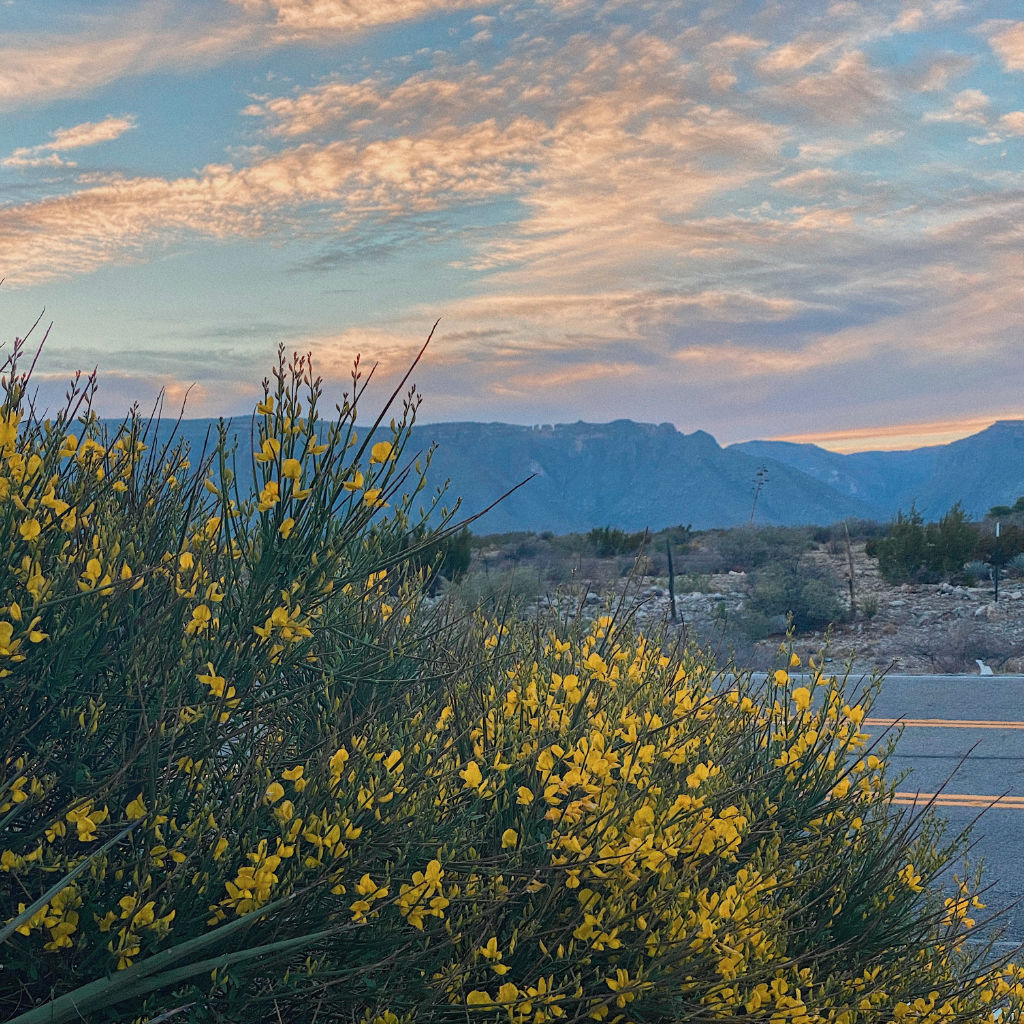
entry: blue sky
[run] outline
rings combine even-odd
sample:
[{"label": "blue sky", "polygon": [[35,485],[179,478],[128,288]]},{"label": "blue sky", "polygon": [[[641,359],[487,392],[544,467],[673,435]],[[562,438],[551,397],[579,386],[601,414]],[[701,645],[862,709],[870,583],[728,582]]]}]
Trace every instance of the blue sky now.
[{"label": "blue sky", "polygon": [[38,3],[8,0],[0,4],[0,293],[7,344],[39,316],[53,325],[35,377],[45,399],[60,395],[72,370],[100,367],[100,410],[117,416],[135,399],[148,408],[162,387],[175,404],[190,385],[188,416],[246,413],[279,345],[312,354],[331,394],[340,396],[354,355],[378,364],[379,390],[399,378],[438,316],[442,322],[417,378],[425,420],[471,419],[534,423],[630,418],[710,431],[723,443],[757,437],[802,438],[843,450],[942,442],[1024,414],[1024,24],[1004,0],[723,0],[713,3],[558,0],[503,4],[466,0],[133,0]]}]

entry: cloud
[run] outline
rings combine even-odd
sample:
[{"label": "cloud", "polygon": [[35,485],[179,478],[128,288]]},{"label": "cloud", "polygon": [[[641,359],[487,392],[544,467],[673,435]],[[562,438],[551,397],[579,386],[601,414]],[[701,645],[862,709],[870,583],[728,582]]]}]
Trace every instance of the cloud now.
[{"label": "cloud", "polygon": [[945,90],[952,80],[966,74],[976,62],[969,56],[950,52],[929,56],[923,63],[913,70],[908,80],[911,88],[919,92],[936,92]]},{"label": "cloud", "polygon": [[42,106],[55,100],[89,94],[126,76],[137,76],[159,70],[192,70],[217,63],[239,52],[262,44],[257,27],[240,20],[221,22],[198,18],[171,18],[168,13],[174,7],[153,1],[134,10],[129,20],[118,14],[89,14],[77,31],[43,34],[5,34],[5,44],[0,46],[0,111]]},{"label": "cloud", "polygon": [[[998,415],[917,422],[905,422],[781,436],[771,439],[795,443],[812,443],[830,450],[842,453],[860,451],[903,450],[919,447],[946,444],[981,431],[992,425]],[[1019,412],[1006,413],[1008,418],[1016,416]]]},{"label": "cloud", "polygon": [[136,127],[136,119],[132,117],[112,117],[96,122],[85,122],[66,129],[60,129],[52,133],[50,142],[30,147],[17,148],[9,157],[0,162],[0,166],[14,167],[75,166],[75,164],[64,161],[58,154],[59,152],[91,146],[114,140]]},{"label": "cloud", "polygon": [[980,125],[988,124],[988,116],[987,112],[991,102],[988,96],[980,90],[972,88],[960,91],[954,98],[952,106],[945,110],[926,112],[923,117],[924,122],[953,122]]},{"label": "cloud", "polygon": [[834,39],[824,38],[815,34],[807,34],[775,48],[758,62],[757,67],[762,73],[773,74],[802,70],[833,50],[838,42]]},{"label": "cloud", "polygon": [[886,73],[872,66],[863,51],[853,50],[841,54],[828,70],[808,74],[786,84],[762,87],[761,94],[774,103],[784,106],[801,108],[819,119],[832,123],[847,123],[859,121],[870,115],[876,118],[891,106],[894,96],[893,87]]},{"label": "cloud", "polygon": [[174,179],[113,177],[102,183],[61,197],[0,208],[0,251],[10,254],[5,271],[9,285],[16,287],[93,270],[105,262],[126,262],[143,257],[147,245],[175,245],[188,235],[222,238],[272,234],[287,226],[293,234],[296,225],[286,217],[315,203],[334,203],[340,231],[370,217],[385,218],[433,210],[455,201],[472,202],[507,193],[521,183],[521,168],[537,145],[538,127],[524,117],[502,128],[490,119],[462,130],[446,125],[425,136],[387,139],[360,148],[340,141],[321,147],[306,144],[277,153],[250,166],[210,165],[196,176]]},{"label": "cloud", "polygon": [[1001,116],[997,123],[997,128],[1009,136],[1024,136],[1024,110],[1013,111]]},{"label": "cloud", "polygon": [[773,188],[790,190],[806,194],[821,194],[832,190],[836,182],[842,176],[832,168],[814,167],[796,173],[775,181],[771,182]]},{"label": "cloud", "polygon": [[50,153],[43,155],[39,155],[30,148],[18,148],[10,156],[0,161],[0,166],[16,168],[65,167],[73,167],[78,166],[73,162],[64,160],[56,153]]},{"label": "cloud", "polygon": [[490,0],[228,0],[249,15],[264,18],[272,18],[276,28],[285,33],[301,36],[324,31],[350,32],[464,10],[491,6]]},{"label": "cloud", "polygon": [[992,21],[982,26],[982,30],[987,32],[990,45],[1000,59],[1006,71],[1024,71],[1024,22]]}]

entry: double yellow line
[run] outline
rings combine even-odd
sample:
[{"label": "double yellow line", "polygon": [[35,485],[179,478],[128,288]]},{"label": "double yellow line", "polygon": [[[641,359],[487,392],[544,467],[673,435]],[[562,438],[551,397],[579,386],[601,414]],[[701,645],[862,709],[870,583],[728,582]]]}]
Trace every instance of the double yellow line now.
[{"label": "double yellow line", "polygon": [[898,725],[909,727],[920,727],[974,729],[997,729],[1020,730],[1024,729],[1024,721],[974,720],[922,719],[905,718],[901,719],[865,718],[861,724],[883,727],[890,727]]},{"label": "double yellow line", "polygon": [[[974,794],[895,792],[892,802],[897,805],[908,806],[921,806],[930,802],[936,807],[948,807],[1018,809],[1024,810],[1024,796],[1003,796]],[[887,728],[899,725],[905,727],[1024,730],[1024,722],[1017,721],[925,719],[901,719],[865,718],[862,725]]]},{"label": "double yellow line", "polygon": [[937,794],[921,792],[896,792],[893,797],[892,804],[907,806],[923,806],[931,801],[936,807],[953,807],[1015,809],[1024,809],[1024,797],[1015,796],[978,795],[945,793]]}]

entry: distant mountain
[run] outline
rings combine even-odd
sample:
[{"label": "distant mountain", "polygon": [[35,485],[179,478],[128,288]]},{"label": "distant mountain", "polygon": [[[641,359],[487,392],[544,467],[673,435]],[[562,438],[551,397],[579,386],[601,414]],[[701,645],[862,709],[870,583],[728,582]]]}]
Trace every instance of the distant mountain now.
[{"label": "distant mountain", "polygon": [[[448,481],[451,500],[461,496],[463,516],[479,512],[528,477],[534,477],[474,524],[474,532],[544,531],[579,532],[606,525],[632,530],[690,523],[696,530],[749,523],[758,471],[764,465],[768,474],[757,500],[756,523],[764,525],[828,524],[851,516],[887,520],[914,503],[926,518],[937,518],[959,499],[972,517],[979,518],[994,504],[1011,503],[1024,492],[1024,421],[1001,421],[976,435],[945,445],[905,451],[838,454],[813,445],[755,440],[723,448],[705,431],[683,434],[672,425],[620,420],[605,424],[579,423],[537,427],[471,422],[424,424],[415,428],[407,455],[438,445],[429,474],[433,486]],[[180,433],[198,453],[212,421],[185,420]],[[241,451],[248,445],[249,421],[236,421]],[[247,457],[236,466],[243,483],[249,472]]]},{"label": "distant mountain", "polygon": [[816,446],[767,441],[752,441],[729,446],[728,450],[741,451],[755,457],[780,462],[805,473],[847,495],[862,498],[876,509],[875,517],[887,519],[914,503],[926,519],[939,517],[958,500],[972,517],[979,518],[993,505],[1011,503],[1024,492],[1024,420],[1001,420],[975,435],[948,444],[903,451],[860,452],[843,455]]},{"label": "distant mountain", "polygon": [[[698,529],[749,522],[755,478],[761,462],[745,452],[721,448],[711,435],[700,431],[685,436],[669,424],[653,425],[621,420],[605,424],[580,423],[530,428],[497,423],[446,423],[417,427],[413,436],[417,445],[436,440],[438,447],[432,467],[437,479],[449,478],[451,493],[463,496],[463,511],[477,511],[532,473],[535,477],[486,515],[477,528],[481,531],[550,530],[557,533],[578,532],[606,524],[630,530],[690,523]],[[775,462],[756,505],[758,523],[814,523],[870,514],[871,506],[859,498],[842,493],[794,467]]]}]

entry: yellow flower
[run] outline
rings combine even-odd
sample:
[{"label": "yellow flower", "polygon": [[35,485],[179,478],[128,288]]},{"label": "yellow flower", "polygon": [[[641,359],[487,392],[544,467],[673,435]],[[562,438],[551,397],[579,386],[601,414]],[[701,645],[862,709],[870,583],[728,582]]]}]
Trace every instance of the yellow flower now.
[{"label": "yellow flower", "polygon": [[273,460],[279,455],[281,447],[280,442],[277,438],[269,438],[263,441],[261,452],[254,457],[257,463],[265,463]]},{"label": "yellow flower", "polygon": [[378,442],[372,446],[370,464],[375,464],[384,463],[393,457],[393,446],[391,442]]},{"label": "yellow flower", "polygon": [[810,706],[811,695],[809,689],[805,687],[799,687],[793,690],[792,695],[793,700],[799,711],[804,711]]},{"label": "yellow flower", "polygon": [[502,848],[514,848],[518,842],[518,835],[515,830],[508,828],[503,833],[501,838]]},{"label": "yellow flower", "polygon": [[529,805],[534,800],[534,795],[532,791],[525,786],[518,787],[517,803],[521,805]]},{"label": "yellow flower", "polygon": [[261,491],[259,497],[259,502],[257,506],[257,511],[266,511],[273,507],[280,499],[279,483],[275,480],[269,480]]},{"label": "yellow flower", "polygon": [[27,541],[33,540],[40,535],[41,529],[39,522],[34,517],[22,523],[19,527],[19,532],[22,538]]},{"label": "yellow flower", "polygon": [[291,534],[295,525],[295,521],[293,518],[289,517],[282,522],[278,531],[282,538],[287,539]]},{"label": "yellow flower", "polygon": [[13,444],[16,439],[18,425],[21,417],[20,414],[12,410],[3,416],[0,416],[0,446],[9,446]]},{"label": "yellow flower", "polygon": [[475,789],[479,790],[482,785],[482,775],[475,760],[469,762],[464,770],[459,772],[460,777],[464,780],[464,788]]},{"label": "yellow flower", "polygon": [[282,468],[282,475],[286,478],[296,482],[301,478],[302,472],[302,466],[298,459],[289,458],[284,461]]},{"label": "yellow flower", "polygon": [[899,877],[909,889],[914,892],[922,892],[924,887],[921,884],[921,875],[917,872],[912,864],[908,863],[899,871]]},{"label": "yellow flower", "polygon": [[267,788],[265,792],[265,796],[268,802],[272,804],[275,803],[283,797],[285,792],[284,789],[278,781],[273,781]]},{"label": "yellow flower", "polygon": [[191,621],[186,624],[185,630],[187,635],[194,635],[198,633],[205,632],[210,626],[212,619],[212,614],[208,606],[203,603],[193,609]]},{"label": "yellow flower", "polygon": [[363,474],[357,470],[353,474],[351,479],[345,480],[342,485],[345,490],[352,491],[362,489],[364,482]]},{"label": "yellow flower", "polygon": [[140,793],[134,800],[130,802],[126,809],[126,815],[129,820],[133,820],[145,817],[147,810],[143,801],[142,794]]},{"label": "yellow flower", "polygon": [[197,680],[210,687],[211,695],[219,697],[225,697],[230,700],[235,694],[235,689],[232,685],[225,690],[226,681],[224,677],[217,675],[214,670],[212,663],[207,662],[207,666],[210,671],[206,674],[197,674]]}]

